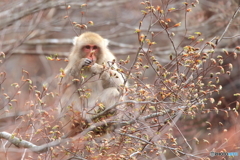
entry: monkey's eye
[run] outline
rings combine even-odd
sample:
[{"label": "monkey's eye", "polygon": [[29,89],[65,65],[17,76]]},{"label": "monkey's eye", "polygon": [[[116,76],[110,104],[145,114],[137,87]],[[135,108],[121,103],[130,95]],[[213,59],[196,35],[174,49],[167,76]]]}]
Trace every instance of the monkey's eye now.
[{"label": "monkey's eye", "polygon": [[91,49],[91,46],[88,45],[84,47],[87,49]]},{"label": "monkey's eye", "polygon": [[83,47],[86,49],[91,49],[95,50],[98,49],[98,46],[93,45],[95,46],[87,45]]},{"label": "monkey's eye", "polygon": [[94,51],[95,49],[99,49],[98,48],[97,46],[93,46]]}]

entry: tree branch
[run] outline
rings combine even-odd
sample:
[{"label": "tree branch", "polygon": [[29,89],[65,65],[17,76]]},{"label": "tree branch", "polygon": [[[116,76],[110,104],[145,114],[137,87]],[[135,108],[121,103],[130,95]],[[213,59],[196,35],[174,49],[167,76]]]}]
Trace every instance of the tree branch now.
[{"label": "tree branch", "polygon": [[237,15],[240,9],[240,5],[233,15],[230,20],[224,31],[220,37],[221,38],[217,39],[215,44],[217,45],[223,38],[223,37],[228,30],[228,29],[231,24],[233,20]]},{"label": "tree branch", "polygon": [[[0,132],[0,138],[8,140],[11,143],[18,147],[21,147],[30,149],[31,151],[38,152],[45,152],[49,149],[47,148],[53,147],[58,145],[69,141],[73,141],[79,138],[83,137],[91,131],[93,131],[100,127],[110,127],[117,128],[128,125],[136,123],[138,121],[134,120],[125,122],[120,122],[112,121],[112,119],[107,119],[109,120],[102,121],[92,124],[87,128],[77,135],[73,137],[69,138],[67,136],[62,139],[60,139],[38,146],[28,141],[20,139],[9,133],[5,132]],[[145,120],[156,117],[165,115],[167,111],[161,111],[163,112],[159,112],[155,113],[139,118],[139,120],[145,121]],[[151,103],[153,104],[157,102],[151,102],[145,101],[147,102],[138,102],[142,104]],[[130,102],[135,103],[139,103],[136,101],[126,101],[125,103],[129,103]],[[176,110],[183,109],[187,107],[185,107],[177,107]],[[120,104],[122,104],[125,102],[123,102],[116,105],[114,105],[110,108],[113,108]],[[98,114],[98,115],[94,117],[97,118],[97,116],[101,116],[104,114]],[[170,110],[171,109],[167,110],[170,111]],[[105,112],[104,112],[105,114],[107,113]]]},{"label": "tree branch", "polygon": [[21,139],[16,137],[13,135],[9,133],[5,132],[0,132],[0,138],[6,139],[7,140],[13,144],[18,147],[28,148],[32,148],[37,146],[36,145],[32,143]]}]

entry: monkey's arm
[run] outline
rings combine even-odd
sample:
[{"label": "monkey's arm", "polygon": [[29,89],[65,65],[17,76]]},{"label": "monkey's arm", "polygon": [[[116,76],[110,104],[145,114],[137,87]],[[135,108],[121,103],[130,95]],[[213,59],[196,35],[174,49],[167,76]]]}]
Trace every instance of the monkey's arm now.
[{"label": "monkey's arm", "polygon": [[[122,75],[118,72],[115,70],[104,68],[103,66],[96,63],[95,63],[90,67],[90,71],[94,74],[99,74],[100,76],[101,81],[102,79],[103,88],[117,87],[124,83],[124,80],[123,75]],[[79,78],[79,76],[80,72],[83,67],[88,66],[92,63],[92,60],[91,60],[87,58],[82,58],[78,60],[70,60],[67,66],[64,71],[67,77],[71,76],[74,78]]]},{"label": "monkey's arm", "polygon": [[70,60],[64,71],[65,74],[69,76],[69,75],[75,77],[73,78],[78,78],[79,76],[80,70],[85,66],[87,66],[91,64],[93,62],[89,59],[87,58],[83,58],[75,60]]}]

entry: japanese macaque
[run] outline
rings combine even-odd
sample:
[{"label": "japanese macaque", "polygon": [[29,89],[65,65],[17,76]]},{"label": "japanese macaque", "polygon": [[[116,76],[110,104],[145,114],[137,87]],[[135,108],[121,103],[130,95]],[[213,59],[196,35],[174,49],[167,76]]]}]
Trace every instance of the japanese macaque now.
[{"label": "japanese macaque", "polygon": [[84,123],[89,120],[100,112],[109,107],[110,107],[118,102],[121,95],[120,86],[124,85],[124,77],[121,73],[117,71],[116,58],[110,51],[107,46],[108,46],[108,40],[104,39],[98,34],[91,32],[86,32],[79,36],[74,38],[73,43],[73,47],[69,56],[69,60],[68,64],[64,70],[63,76],[61,83],[63,89],[62,93],[63,92],[60,104],[61,115],[64,115],[65,119],[73,126],[77,124]]}]

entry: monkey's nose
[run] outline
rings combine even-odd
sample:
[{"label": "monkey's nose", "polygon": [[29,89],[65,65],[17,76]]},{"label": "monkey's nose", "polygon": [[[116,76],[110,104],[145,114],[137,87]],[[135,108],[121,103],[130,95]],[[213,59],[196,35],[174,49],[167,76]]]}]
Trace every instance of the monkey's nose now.
[{"label": "monkey's nose", "polygon": [[89,55],[91,56],[89,57],[93,57],[94,52],[95,51],[91,50]]}]

